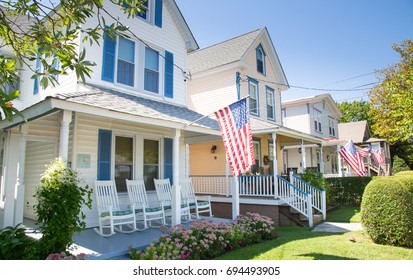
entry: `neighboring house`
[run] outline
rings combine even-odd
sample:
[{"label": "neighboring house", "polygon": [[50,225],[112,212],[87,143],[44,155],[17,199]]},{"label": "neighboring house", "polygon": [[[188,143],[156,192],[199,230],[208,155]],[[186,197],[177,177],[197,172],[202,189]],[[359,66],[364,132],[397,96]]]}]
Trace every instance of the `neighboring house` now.
[{"label": "neighboring house", "polygon": [[[283,152],[286,147],[303,146],[321,146],[323,139],[317,135],[312,135],[282,125],[281,104],[281,93],[289,88],[286,77],[267,29],[262,28],[211,46],[189,53],[189,69],[191,78],[188,82],[188,107],[204,115],[210,114],[248,96],[248,100],[253,138],[256,164],[251,167],[251,172],[239,177],[241,201],[241,213],[253,209],[273,218],[277,225],[284,220],[281,210],[278,206],[285,204],[287,199],[281,195],[281,185],[285,183],[280,176],[287,178],[290,166]],[[217,207],[214,213],[226,216],[230,213],[229,205],[231,200],[226,196],[232,193],[232,181],[226,161],[225,152],[222,139],[206,137],[203,143],[191,143],[189,150],[191,162],[189,171],[198,192],[212,194]],[[305,165],[306,160],[303,156],[302,161]]]},{"label": "neighboring house", "polygon": [[[372,137],[370,131],[367,121],[363,119],[363,121],[352,122],[346,123],[340,123],[338,127],[340,138],[346,141],[351,139],[359,150],[371,146],[371,152],[378,153],[383,157],[384,161],[382,164],[378,165],[373,159],[371,155],[365,158],[365,165],[368,169],[367,175],[380,175],[391,176],[391,162],[390,145],[388,141],[384,139],[380,139]],[[350,175],[354,174],[350,168],[346,167],[345,172],[346,175]]]},{"label": "neighboring house", "polygon": [[[188,156],[185,145],[191,138],[191,143],[206,136],[221,136],[216,120],[208,118],[188,126],[203,115],[187,108],[186,76],[180,69],[187,69],[187,52],[197,50],[198,46],[174,0],[148,0],[148,9],[144,15],[128,19],[117,6],[106,0],[104,4],[107,11],[127,25],[140,39],[117,37],[114,42],[108,37],[92,46],[82,40],[82,34],[78,37],[79,50],[86,48],[87,60],[97,62],[86,85],[79,83],[74,72],[58,77],[59,85],[54,88],[41,89],[38,79],[31,79],[32,73],[26,69],[22,70],[21,98],[14,103],[28,119],[27,123],[16,117],[12,122],[0,121],[1,178],[0,187],[0,227],[21,223],[24,218],[34,219],[34,191],[47,164],[57,157],[65,158],[70,165],[78,170],[81,177],[88,185],[93,186],[95,180],[116,180],[121,202],[127,203],[125,179],[144,179],[149,195],[154,196],[153,178],[170,178],[175,185],[179,182],[179,178],[188,176]],[[98,223],[96,206],[94,202],[92,210],[85,209],[87,227],[94,227]],[[84,26],[96,26],[96,19],[88,19]],[[179,223],[180,216],[176,213],[175,222]],[[108,18],[106,24],[112,23]]]},{"label": "neighboring house", "polygon": [[[320,95],[285,101],[282,103],[283,125],[288,127],[323,139],[322,146],[318,145],[304,145],[304,148],[297,146],[284,147],[284,154],[289,166],[301,172],[306,168],[312,168],[325,174],[325,176],[339,176],[341,170],[339,157],[337,152],[344,143],[339,136],[338,121],[343,115],[330,94]],[[306,160],[303,167],[301,159],[304,153]]]}]

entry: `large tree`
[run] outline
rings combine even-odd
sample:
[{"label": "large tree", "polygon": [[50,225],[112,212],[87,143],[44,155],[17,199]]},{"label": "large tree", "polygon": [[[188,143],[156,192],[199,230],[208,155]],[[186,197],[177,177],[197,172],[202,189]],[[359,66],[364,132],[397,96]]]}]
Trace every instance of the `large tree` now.
[{"label": "large tree", "polygon": [[393,144],[393,150],[409,164],[410,168],[413,168],[413,44],[411,40],[406,40],[398,45],[394,43],[393,49],[400,54],[400,61],[388,68],[378,72],[381,83],[373,88],[369,93],[369,96],[371,105],[369,113],[374,122],[372,126],[373,131],[380,137],[388,139]]},{"label": "large tree", "polygon": [[[20,93],[17,89],[10,92],[10,85],[14,84],[19,78],[19,70],[23,68],[30,69],[33,73],[32,78],[39,78],[41,87],[45,88],[56,83],[55,75],[65,75],[74,70],[78,78],[84,81],[91,72],[95,62],[85,60],[85,49],[78,51],[77,39],[80,33],[84,34],[84,42],[89,42],[90,44],[99,43],[104,29],[107,35],[113,37],[117,34],[127,37],[134,36],[128,32],[128,28],[111,15],[103,5],[103,0],[62,0],[58,1],[24,0],[0,0],[0,107],[8,120],[12,119],[13,114],[21,114],[13,106],[12,100],[18,97]],[[139,13],[145,12],[142,4],[147,0],[110,0],[110,4],[119,6],[129,18]],[[98,18],[98,23],[94,28],[84,28],[87,18]],[[36,69],[35,60],[41,66]],[[108,19],[115,23],[107,24]]]},{"label": "large tree", "polygon": [[358,100],[360,101],[355,101],[349,102],[345,101],[340,103],[336,103],[343,115],[343,116],[339,121],[340,123],[347,122],[354,122],[358,121],[367,120],[368,122],[369,127],[371,127],[373,123],[372,119],[369,116],[370,104],[368,101],[362,100]]}]

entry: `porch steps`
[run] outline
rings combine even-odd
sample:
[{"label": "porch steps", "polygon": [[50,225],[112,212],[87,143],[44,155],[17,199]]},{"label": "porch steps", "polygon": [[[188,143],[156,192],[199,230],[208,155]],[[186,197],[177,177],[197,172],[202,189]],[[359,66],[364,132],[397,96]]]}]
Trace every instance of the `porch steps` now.
[{"label": "porch steps", "polygon": [[[280,206],[279,209],[279,213],[285,216],[291,222],[295,224],[296,225],[303,227],[309,227],[309,225],[308,218],[303,215],[291,207],[285,204],[284,206]],[[322,223],[323,219],[322,214],[313,214],[313,227],[314,227],[319,224]]]}]

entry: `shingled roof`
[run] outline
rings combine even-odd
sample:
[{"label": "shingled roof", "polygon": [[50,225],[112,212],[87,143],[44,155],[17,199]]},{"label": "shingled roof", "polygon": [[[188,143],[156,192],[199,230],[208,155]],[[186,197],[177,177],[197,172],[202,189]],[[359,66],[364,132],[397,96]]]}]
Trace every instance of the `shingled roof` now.
[{"label": "shingled roof", "polygon": [[[92,86],[87,86],[91,91],[64,93],[55,94],[51,97],[66,101],[95,107],[132,115],[161,120],[166,121],[170,121],[187,125],[204,116],[185,107],[163,102],[141,97],[122,92],[109,89]],[[218,130],[220,129],[216,120],[207,117],[190,125]]]},{"label": "shingled roof", "polygon": [[264,29],[262,28],[228,40],[193,52],[189,53],[188,58],[188,64],[190,72],[194,74],[228,64],[241,60],[242,57]]}]

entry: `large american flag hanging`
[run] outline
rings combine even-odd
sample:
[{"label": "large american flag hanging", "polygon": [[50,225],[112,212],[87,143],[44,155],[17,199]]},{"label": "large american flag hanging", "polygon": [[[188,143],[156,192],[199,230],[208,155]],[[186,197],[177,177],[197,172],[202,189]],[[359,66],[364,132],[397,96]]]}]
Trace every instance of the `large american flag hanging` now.
[{"label": "large american flag hanging", "polygon": [[364,176],[366,173],[366,169],[364,165],[363,160],[360,155],[357,151],[355,146],[352,140],[350,139],[344,147],[338,151],[340,155],[357,174],[359,176]]},{"label": "large american flag hanging", "polygon": [[246,99],[244,98],[232,104],[227,107],[216,112],[215,113],[220,129],[225,147],[227,160],[234,176],[238,175],[245,172],[250,169],[251,165],[255,164],[255,160],[250,122]]}]

